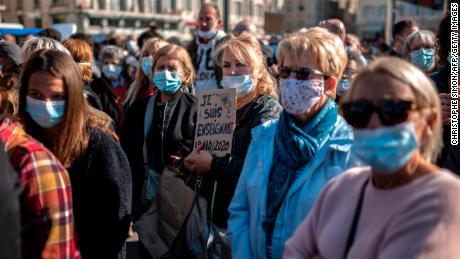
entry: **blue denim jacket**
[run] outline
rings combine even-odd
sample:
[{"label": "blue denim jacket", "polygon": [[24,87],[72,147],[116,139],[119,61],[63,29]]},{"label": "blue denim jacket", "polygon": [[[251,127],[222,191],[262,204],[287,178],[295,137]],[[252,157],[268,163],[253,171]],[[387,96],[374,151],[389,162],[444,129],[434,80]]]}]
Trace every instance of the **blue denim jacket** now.
[{"label": "blue denim jacket", "polygon": [[[228,223],[228,235],[232,245],[232,258],[257,259],[262,259],[266,258],[265,232],[262,226],[266,211],[268,184],[270,170],[272,166],[274,154],[274,139],[278,120],[271,120],[257,127],[252,130],[252,140],[246,157],[244,166],[233,198],[229,208],[230,216]],[[355,159],[351,157],[352,129],[339,115],[332,131],[314,157],[301,171],[289,190],[276,218],[272,244],[272,258],[277,259],[282,257],[284,249],[284,243],[294,232],[312,208],[318,195],[329,180],[357,164]]]}]

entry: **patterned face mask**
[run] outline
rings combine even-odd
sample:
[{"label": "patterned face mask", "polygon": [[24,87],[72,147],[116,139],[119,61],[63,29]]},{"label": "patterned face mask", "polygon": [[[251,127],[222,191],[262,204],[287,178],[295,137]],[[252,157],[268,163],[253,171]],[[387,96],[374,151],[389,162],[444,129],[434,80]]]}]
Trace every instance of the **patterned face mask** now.
[{"label": "patterned face mask", "polygon": [[300,80],[293,78],[286,79],[280,79],[280,85],[281,103],[284,108],[289,114],[298,115],[302,114],[306,112],[320,100],[324,93],[324,81],[319,79],[307,80]]}]

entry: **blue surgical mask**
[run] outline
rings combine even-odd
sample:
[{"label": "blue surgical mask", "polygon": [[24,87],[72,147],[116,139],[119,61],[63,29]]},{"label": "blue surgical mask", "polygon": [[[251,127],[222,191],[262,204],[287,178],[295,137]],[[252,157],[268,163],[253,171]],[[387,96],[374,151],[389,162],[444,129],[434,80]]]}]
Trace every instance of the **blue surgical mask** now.
[{"label": "blue surgical mask", "polygon": [[241,98],[245,96],[251,92],[254,86],[253,83],[252,79],[252,75],[248,74],[249,75],[228,76],[223,76],[223,78],[221,82],[222,87],[225,88],[236,88],[236,94],[237,98]]},{"label": "blue surgical mask", "polygon": [[217,30],[213,29],[211,29],[207,31],[202,31],[201,28],[198,32],[198,35],[200,38],[207,39],[213,38],[217,33]]},{"label": "blue surgical mask", "polygon": [[421,48],[411,54],[411,60],[413,64],[414,64],[422,70],[424,71],[428,71],[434,65],[435,61],[435,53],[434,49],[430,48]]},{"label": "blue surgical mask", "polygon": [[176,92],[181,88],[182,82],[177,72],[171,72],[167,70],[163,70],[165,71],[155,72],[153,78],[153,82],[162,94],[163,93],[168,94],[172,94]]},{"label": "blue surgical mask", "polygon": [[388,175],[395,173],[399,169],[403,167],[412,156],[414,152],[419,146],[416,136],[414,125],[408,121],[394,126],[375,128],[377,129],[354,129],[354,141],[352,151],[356,156],[378,173]]},{"label": "blue surgical mask", "polygon": [[341,79],[338,84],[337,87],[337,95],[341,96],[347,93],[350,88],[352,84],[352,80],[350,79]]},{"label": "blue surgical mask", "polygon": [[103,73],[109,80],[114,81],[118,80],[122,70],[120,65],[106,64],[108,65],[103,65],[102,70]]},{"label": "blue surgical mask", "polygon": [[153,62],[153,58],[150,56],[144,56],[146,57],[142,57],[141,62],[141,68],[143,72],[146,77],[150,77],[151,73],[152,66]]},{"label": "blue surgical mask", "polygon": [[35,99],[31,97],[27,96],[26,99],[26,110],[34,121],[43,128],[49,128],[53,127],[59,123],[62,119],[64,115],[65,111],[65,101],[43,101]]}]

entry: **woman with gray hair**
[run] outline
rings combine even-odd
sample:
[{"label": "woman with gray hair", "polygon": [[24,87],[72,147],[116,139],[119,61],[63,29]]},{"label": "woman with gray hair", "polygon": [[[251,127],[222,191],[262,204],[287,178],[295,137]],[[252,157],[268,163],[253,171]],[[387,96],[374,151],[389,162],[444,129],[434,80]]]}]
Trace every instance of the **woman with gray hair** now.
[{"label": "woman with gray hair", "polygon": [[124,68],[124,57],[123,50],[116,46],[110,45],[103,48],[99,56],[100,67],[102,72],[103,77],[108,82],[116,96],[117,104],[121,105],[125,98],[128,87],[129,82],[129,78]]},{"label": "woman with gray hair", "polygon": [[313,210],[286,244],[285,258],[400,258],[460,258],[460,236],[458,232],[460,225],[460,205],[457,200],[460,195],[460,181],[452,173],[433,164],[441,148],[441,122],[439,98],[433,85],[426,75],[414,66],[403,60],[391,57],[379,58],[356,77],[350,92],[346,97],[343,106],[344,117],[354,129],[353,153],[370,167],[354,168],[336,178],[322,191]]},{"label": "woman with gray hair", "polygon": [[51,38],[45,37],[37,37],[26,41],[22,47],[21,50],[21,56],[24,64],[25,63],[26,63],[30,56],[36,51],[42,49],[51,49],[61,51],[71,56],[70,52],[59,42]]},{"label": "woman with gray hair", "polygon": [[420,30],[409,35],[405,42],[403,50],[405,58],[422,70],[427,75],[431,74],[435,69],[435,56],[436,35],[432,32],[428,30]]}]

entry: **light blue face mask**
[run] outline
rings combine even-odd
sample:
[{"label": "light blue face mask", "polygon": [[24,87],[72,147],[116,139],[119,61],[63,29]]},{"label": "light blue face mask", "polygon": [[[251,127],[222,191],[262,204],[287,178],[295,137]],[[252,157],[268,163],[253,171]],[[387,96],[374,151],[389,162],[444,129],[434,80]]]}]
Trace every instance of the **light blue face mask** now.
[{"label": "light blue face mask", "polygon": [[350,79],[341,79],[338,84],[337,87],[337,95],[341,96],[347,93],[350,88],[352,84],[352,80]]},{"label": "light blue face mask", "polygon": [[422,70],[427,71],[431,68],[432,68],[435,62],[435,53],[434,49],[430,48],[421,48],[411,54],[411,60],[413,64],[414,64]]},{"label": "light blue face mask", "polygon": [[378,173],[386,175],[392,174],[405,165],[419,145],[416,137],[414,125],[408,121],[394,126],[386,127],[382,127],[374,129],[353,129],[354,141],[352,151],[356,156]]},{"label": "light blue face mask", "polygon": [[31,97],[27,96],[26,99],[26,110],[34,121],[42,128],[49,128],[53,127],[59,123],[62,119],[64,115],[65,109],[65,101],[43,101],[35,99]]},{"label": "light blue face mask", "polygon": [[163,93],[168,94],[172,94],[176,92],[181,88],[182,82],[177,72],[171,72],[167,70],[163,70],[165,71],[156,72],[154,73],[153,82],[162,94]]},{"label": "light blue face mask", "polygon": [[236,88],[236,92],[237,98],[241,98],[245,96],[251,92],[253,88],[253,86],[252,75],[248,74],[250,75],[227,76],[223,76],[223,78],[221,82],[222,87],[225,88]]},{"label": "light blue face mask", "polygon": [[150,56],[144,56],[146,57],[142,57],[141,62],[141,68],[143,72],[146,77],[150,77],[151,73],[152,66],[153,62],[153,58]]}]

